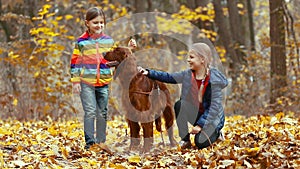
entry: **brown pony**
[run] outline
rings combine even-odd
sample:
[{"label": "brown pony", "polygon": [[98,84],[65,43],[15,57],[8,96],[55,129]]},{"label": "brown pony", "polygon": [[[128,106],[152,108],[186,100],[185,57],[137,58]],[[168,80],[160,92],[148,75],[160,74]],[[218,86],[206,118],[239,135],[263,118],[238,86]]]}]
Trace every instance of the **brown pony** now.
[{"label": "brown pony", "polygon": [[115,66],[115,70],[114,78],[119,78],[122,89],[122,104],[126,112],[125,116],[130,128],[130,150],[139,148],[140,142],[140,137],[139,133],[142,126],[144,142],[142,152],[149,152],[153,144],[153,122],[155,121],[156,130],[162,133],[161,122],[161,117],[163,117],[165,122],[165,127],[167,130],[170,143],[171,146],[175,146],[176,142],[173,135],[174,114],[169,91],[164,83],[150,79],[137,71],[136,59],[131,50],[126,47],[118,47],[105,55],[105,60],[112,61],[119,63]]}]

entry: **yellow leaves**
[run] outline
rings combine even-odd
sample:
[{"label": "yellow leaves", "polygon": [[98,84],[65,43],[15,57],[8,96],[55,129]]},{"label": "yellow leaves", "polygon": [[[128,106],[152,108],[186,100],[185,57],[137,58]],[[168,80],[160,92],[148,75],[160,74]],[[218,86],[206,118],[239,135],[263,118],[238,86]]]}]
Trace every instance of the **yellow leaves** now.
[{"label": "yellow leaves", "polygon": [[83,133],[79,131],[70,131],[68,135],[66,136],[70,139],[74,139],[78,137]]},{"label": "yellow leaves", "polygon": [[217,33],[216,32],[211,30],[201,29],[201,31],[198,36],[200,38],[208,38],[212,41],[215,41],[216,39]]},{"label": "yellow leaves", "polygon": [[260,150],[260,147],[256,147],[252,148],[245,148],[245,151],[247,155],[253,156],[258,154]]},{"label": "yellow leaves", "polygon": [[19,57],[21,55],[17,54],[16,54],[12,51],[8,53],[8,55],[11,59],[15,59]]},{"label": "yellow leaves", "polygon": [[14,134],[7,128],[1,127],[0,130],[0,137],[2,137],[4,135],[9,135]]},{"label": "yellow leaves", "polygon": [[38,14],[41,16],[43,16],[49,12],[49,8],[50,8],[53,6],[49,4],[45,4],[42,9],[40,9]]},{"label": "yellow leaves", "polygon": [[276,114],[275,117],[279,120],[286,115],[282,112],[280,112]]},{"label": "yellow leaves", "polygon": [[133,155],[133,156],[128,157],[128,162],[131,163],[136,163],[134,164],[139,163],[141,162],[141,157],[137,155]]},{"label": "yellow leaves", "polygon": [[168,19],[158,16],[156,16],[157,26],[158,29],[158,33],[163,34],[177,33],[184,34],[190,34],[192,30],[192,24],[189,22],[185,20],[178,18],[177,19],[175,15],[174,17],[173,15],[174,19]]},{"label": "yellow leaves", "polygon": [[39,72],[35,72],[34,75],[35,78],[39,76],[41,74]]},{"label": "yellow leaves", "polygon": [[126,167],[121,164],[117,164],[109,163],[108,167],[110,168],[117,169],[127,169],[127,167]]},{"label": "yellow leaves", "polygon": [[15,107],[16,106],[18,105],[18,101],[15,97],[12,103]]},{"label": "yellow leaves", "polygon": [[283,159],[287,157],[286,155],[279,151],[278,150],[277,148],[272,148],[271,151],[272,149],[273,153],[276,153],[274,154]]},{"label": "yellow leaves", "polygon": [[0,168],[4,168],[4,162],[3,153],[2,149],[0,149]]},{"label": "yellow leaves", "polygon": [[184,5],[181,5],[180,8],[179,12],[176,14],[171,15],[175,18],[185,19],[189,21],[197,21],[197,20],[213,22],[214,18],[214,12],[212,3],[210,3],[206,6],[208,7],[204,7],[200,6],[194,10],[188,8]]},{"label": "yellow leaves", "polygon": [[39,134],[37,134],[35,140],[36,138],[37,142],[40,142],[46,140],[47,136],[48,138],[47,134],[43,133]]},{"label": "yellow leaves", "polygon": [[64,148],[66,147],[61,147],[61,150],[63,158],[67,160],[67,159],[69,156],[70,148],[68,147]]},{"label": "yellow leaves", "polygon": [[63,16],[60,16],[56,17],[56,20],[59,21],[63,19]]},{"label": "yellow leaves", "polygon": [[226,62],[226,56],[225,58],[226,53],[226,49],[225,48],[220,46],[217,46],[215,47],[218,54],[219,54],[220,58],[223,63]]},{"label": "yellow leaves", "polygon": [[93,159],[93,160],[86,158],[82,158],[78,160],[80,162],[89,164],[86,166],[93,166],[97,165],[97,161]]},{"label": "yellow leaves", "polygon": [[65,19],[68,20],[75,18],[71,15],[69,14],[67,15],[65,15]]},{"label": "yellow leaves", "polygon": [[[124,128],[128,126],[121,115],[108,122],[107,137],[106,144],[95,144],[89,152],[83,149],[85,144],[82,121],[74,120],[54,120],[47,116],[45,121],[28,121],[24,122],[14,121],[0,121],[0,139],[6,138],[6,142],[0,142],[0,168],[7,168],[34,168],[38,165],[41,169],[50,166],[54,168],[112,168],[116,169],[133,168],[239,168],[268,168],[272,166],[275,168],[299,168],[300,163],[298,159],[300,155],[298,151],[299,139],[291,139],[299,133],[299,118],[290,113],[281,112],[273,116],[262,115],[252,116],[248,118],[244,116],[227,116],[225,126],[223,130],[225,134],[225,141],[218,141],[211,147],[205,149],[199,150],[195,148],[181,150],[180,148],[158,145],[161,141],[160,135],[154,135],[154,150],[147,155],[137,153],[133,151],[128,151],[129,141],[130,137],[126,136]],[[174,127],[176,140],[179,140],[177,132],[177,128]],[[278,122],[271,125],[271,119]]]},{"label": "yellow leaves", "polygon": [[127,15],[127,13],[128,13],[126,8],[124,7],[121,8],[120,17]]},{"label": "yellow leaves", "polygon": [[235,162],[234,160],[224,160],[220,161],[221,163],[222,164],[218,167],[222,168],[225,168],[231,166],[231,165],[236,163]]},{"label": "yellow leaves", "polygon": [[52,127],[48,128],[48,132],[53,136],[57,136],[58,132],[55,126],[50,126]]}]

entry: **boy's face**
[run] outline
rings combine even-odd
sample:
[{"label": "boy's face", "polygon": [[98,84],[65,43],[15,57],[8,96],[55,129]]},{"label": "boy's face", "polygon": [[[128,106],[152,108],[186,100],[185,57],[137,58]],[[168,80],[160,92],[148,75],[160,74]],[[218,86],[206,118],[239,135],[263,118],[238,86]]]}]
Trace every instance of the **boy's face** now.
[{"label": "boy's face", "polygon": [[86,24],[90,31],[90,33],[95,34],[99,34],[103,31],[104,27],[104,21],[103,17],[99,16],[97,16],[97,17],[89,21],[86,20],[86,22],[85,20]]}]

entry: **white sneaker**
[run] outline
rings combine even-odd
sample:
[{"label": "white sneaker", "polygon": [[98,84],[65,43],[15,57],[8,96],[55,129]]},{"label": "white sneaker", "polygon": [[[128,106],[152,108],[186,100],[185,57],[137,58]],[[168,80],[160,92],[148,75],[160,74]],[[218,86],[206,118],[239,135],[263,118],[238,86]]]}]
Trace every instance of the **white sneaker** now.
[{"label": "white sneaker", "polygon": [[224,141],[225,139],[222,131],[220,131],[220,136],[219,134],[218,140]]}]

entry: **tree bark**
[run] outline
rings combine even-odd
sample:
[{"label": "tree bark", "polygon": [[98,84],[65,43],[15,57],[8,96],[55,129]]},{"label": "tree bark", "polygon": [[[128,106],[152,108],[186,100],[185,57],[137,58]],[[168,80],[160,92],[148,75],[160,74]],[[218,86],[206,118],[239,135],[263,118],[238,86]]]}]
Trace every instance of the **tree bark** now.
[{"label": "tree bark", "polygon": [[237,56],[241,62],[245,60],[245,52],[244,54],[245,46],[245,35],[246,37],[245,31],[245,27],[244,23],[242,23],[241,17],[239,13],[239,9],[237,7],[237,0],[227,0],[227,4],[229,15],[229,20],[231,33],[233,40],[233,45],[234,49],[236,52]]},{"label": "tree bark", "polygon": [[238,47],[241,45],[244,45],[244,36],[241,31],[242,26],[241,19],[239,15],[239,12],[237,6],[237,0],[227,0],[227,4],[229,15],[230,28],[232,33],[233,40],[237,43]]},{"label": "tree bark", "polygon": [[285,30],[284,11],[283,6],[284,0],[269,0],[270,16],[270,26],[271,60],[271,90],[270,103],[274,103],[276,102],[276,98],[280,97],[284,95],[284,91],[282,89],[287,86],[287,76],[286,78],[287,73],[286,60],[285,37]]},{"label": "tree bark", "polygon": [[232,75],[233,79],[235,79],[240,65],[240,60],[237,55],[235,49],[234,51],[234,46],[232,36],[230,31],[227,30],[231,30],[230,29],[227,23],[226,24],[227,21],[223,13],[221,2],[221,0],[214,0],[213,2],[215,13],[215,21],[216,25],[218,28],[218,33],[223,44],[226,50],[227,56],[228,54],[231,60],[231,65],[230,67],[232,71]]},{"label": "tree bark", "polygon": [[254,30],[253,15],[253,9],[252,5],[251,0],[247,0],[247,9],[249,24],[250,41],[250,49],[253,51],[255,51],[255,34]]}]

